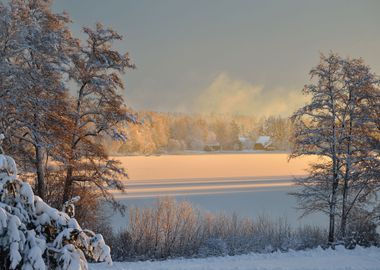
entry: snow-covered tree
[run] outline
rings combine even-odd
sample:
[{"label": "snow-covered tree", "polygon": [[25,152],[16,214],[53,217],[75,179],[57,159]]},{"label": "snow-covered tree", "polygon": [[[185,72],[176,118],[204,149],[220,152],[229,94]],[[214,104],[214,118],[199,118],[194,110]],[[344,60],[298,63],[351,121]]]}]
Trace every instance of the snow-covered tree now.
[{"label": "snow-covered tree", "polygon": [[123,82],[121,75],[126,69],[133,67],[127,53],[122,54],[113,48],[113,42],[121,40],[121,36],[113,30],[98,24],[95,29],[84,28],[87,39],[84,43],[72,37],[69,27],[70,20],[67,14],[59,14],[52,11],[50,0],[13,0],[0,4],[0,132],[4,132],[11,148],[7,149],[19,163],[24,174],[34,178],[36,194],[58,208],[71,197],[80,194],[84,195],[78,206],[79,211],[88,202],[94,207],[97,198],[102,197],[117,205],[108,189],[121,189],[125,188],[119,180],[126,177],[125,171],[116,161],[109,158],[102,143],[104,137],[124,140],[123,134],[119,130],[119,125],[126,122],[134,122],[135,118],[126,108],[122,92]]},{"label": "snow-covered tree", "polygon": [[342,200],[340,232],[340,236],[343,240],[346,235],[347,220],[352,209],[359,204],[367,204],[375,194],[380,184],[380,175],[378,169],[380,165],[380,133],[377,127],[378,118],[371,112],[380,106],[380,92],[378,87],[379,81],[362,59],[344,59],[342,62],[342,68],[344,84],[343,92],[341,97],[340,118],[342,130],[344,130],[344,136],[342,139],[344,151],[342,158]]},{"label": "snow-covered tree", "polygon": [[73,203],[79,198],[76,198],[65,205],[66,213],[51,207],[38,196],[34,195],[31,186],[27,183],[17,178],[17,168],[12,158],[1,153],[0,160],[0,269],[15,269],[42,270],[47,269],[80,270],[87,269],[87,260],[112,263],[110,249],[104,242],[102,235],[81,228],[74,217],[74,208]]},{"label": "snow-covered tree", "polygon": [[329,243],[333,243],[335,238],[335,220],[337,213],[339,178],[339,170],[341,166],[339,157],[341,149],[340,145],[342,133],[337,124],[339,116],[337,110],[340,94],[341,96],[341,81],[340,66],[341,58],[334,53],[326,57],[322,55],[320,64],[309,72],[311,77],[317,79],[316,84],[306,85],[303,91],[306,94],[311,95],[312,98],[310,103],[296,111],[292,117],[294,124],[294,129],[293,146],[291,158],[298,157],[304,155],[316,155],[326,158],[318,164],[314,164],[311,168],[310,175],[305,179],[298,180],[297,184],[303,187],[302,191],[294,194],[300,201],[300,205],[306,212],[319,211],[325,211],[329,216],[329,234],[328,239]]},{"label": "snow-covered tree", "polygon": [[66,107],[66,98],[67,90],[62,82],[63,72],[67,65],[70,48],[73,41],[67,26],[69,19],[65,14],[56,14],[51,11],[51,1],[37,0],[11,0],[7,5],[0,3],[0,87],[0,103],[2,109],[0,113],[1,129],[13,140],[12,147],[12,152],[17,154],[28,171],[35,173],[36,192],[43,199],[46,191],[45,170],[44,165],[48,156],[47,152],[57,144],[56,135],[62,133],[62,118],[60,114]]},{"label": "snow-covered tree", "polygon": [[315,211],[322,211],[329,215],[329,244],[333,244],[335,240],[337,218],[340,218],[339,238],[344,240],[348,218],[351,210],[355,207],[368,203],[379,187],[379,176],[377,168],[379,167],[379,131],[376,124],[378,120],[373,112],[380,106],[378,81],[374,75],[361,59],[344,59],[332,53],[327,56],[322,55],[320,64],[315,68],[311,70],[311,77],[317,79],[317,83],[305,86],[304,93],[311,95],[311,102],[300,109],[291,117],[294,122],[293,146],[291,158],[306,155],[317,155],[321,157],[319,162],[311,165],[309,176],[295,182],[302,187],[302,191],[293,193],[299,200],[300,206],[306,214]]}]

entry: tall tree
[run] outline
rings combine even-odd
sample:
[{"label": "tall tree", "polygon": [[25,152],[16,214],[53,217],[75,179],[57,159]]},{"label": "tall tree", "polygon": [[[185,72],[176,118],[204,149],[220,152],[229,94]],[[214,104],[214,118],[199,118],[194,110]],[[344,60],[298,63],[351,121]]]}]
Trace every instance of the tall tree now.
[{"label": "tall tree", "polygon": [[[6,4],[0,3],[0,106],[0,130],[5,133],[12,148],[6,150],[17,157],[18,162],[27,174],[35,176],[36,193],[58,207],[75,194],[102,196],[117,205],[108,188],[124,189],[123,184],[119,180],[126,175],[125,170],[120,167],[118,162],[109,158],[102,143],[104,137],[124,139],[123,134],[118,131],[118,125],[124,122],[135,122],[134,116],[130,114],[125,106],[122,93],[123,85],[121,74],[128,68],[132,68],[128,54],[121,54],[113,48],[113,42],[122,39],[119,34],[98,24],[95,29],[85,28],[84,31],[88,38],[84,44],[73,38],[68,28],[69,18],[66,14],[57,14],[51,11],[51,1],[39,0],[12,0]],[[78,91],[69,91],[69,89],[77,86]],[[90,198],[86,198],[79,203],[88,202]]]},{"label": "tall tree", "polygon": [[342,169],[342,202],[340,232],[340,237],[344,240],[346,236],[347,219],[351,211],[358,202],[364,203],[368,201],[370,196],[375,193],[380,181],[378,173],[375,173],[380,164],[379,161],[379,131],[377,128],[377,117],[372,113],[380,104],[379,100],[380,94],[378,86],[379,82],[375,74],[371,72],[369,67],[365,65],[363,59],[344,59],[342,62],[342,68],[344,87],[341,99],[342,105],[340,109],[341,120],[344,133],[342,140],[344,148],[342,160],[343,165]]},{"label": "tall tree", "polygon": [[121,75],[126,69],[135,67],[130,62],[128,53],[122,54],[113,48],[113,42],[123,39],[118,33],[98,23],[95,29],[83,28],[87,38],[86,44],[77,44],[77,53],[72,56],[73,67],[70,71],[70,80],[74,82],[78,89],[72,98],[70,105],[71,128],[67,148],[67,154],[64,158],[64,163],[66,174],[62,199],[62,203],[68,200],[75,193],[74,185],[81,186],[91,186],[99,189],[104,197],[116,206],[118,205],[107,188],[113,188],[125,190],[120,178],[126,177],[126,173],[116,160],[110,159],[100,141],[102,136],[108,136],[118,139],[124,139],[123,134],[118,131],[119,125],[126,122],[135,122],[135,118],[125,107],[124,99],[120,90],[124,88]]},{"label": "tall tree", "polygon": [[375,168],[379,167],[379,131],[376,126],[378,120],[373,112],[380,106],[378,80],[361,59],[343,59],[334,53],[326,57],[322,55],[320,64],[311,71],[312,77],[318,77],[317,83],[305,87],[304,93],[311,95],[311,102],[296,112],[292,117],[295,125],[294,130],[294,145],[291,159],[303,155],[317,155],[322,157],[321,161],[311,166],[310,175],[304,179],[300,179],[295,182],[303,188],[300,192],[293,193],[300,201],[301,207],[307,213],[315,211],[323,211],[329,215],[329,245],[334,243],[336,234],[335,225],[338,221],[336,217],[340,218],[339,239],[345,240],[347,223],[351,210],[368,203],[379,187],[379,175]]},{"label": "tall tree", "polygon": [[301,179],[295,182],[303,188],[302,192],[294,193],[300,201],[300,205],[307,212],[322,210],[327,212],[329,217],[329,230],[328,241],[331,245],[335,240],[335,226],[338,202],[339,172],[341,165],[340,155],[342,150],[341,143],[341,139],[343,135],[338,125],[338,104],[342,86],[342,78],[340,66],[341,58],[335,54],[331,54],[328,56],[321,55],[321,60],[318,66],[317,66],[310,71],[311,78],[317,78],[317,83],[305,86],[303,90],[304,94],[311,95],[311,102],[294,113],[292,117],[294,124],[293,147],[290,158],[294,158],[305,155],[317,155],[325,158],[318,164],[314,164],[311,168],[309,177],[305,179]]},{"label": "tall tree", "polygon": [[72,39],[67,26],[69,19],[65,14],[56,14],[51,11],[51,1],[33,0],[11,0],[8,5],[0,4],[1,19],[0,26],[1,39],[0,44],[0,91],[2,111],[0,116],[1,120],[1,127],[8,137],[14,139],[12,152],[17,154],[22,164],[26,164],[27,169],[36,174],[36,191],[41,198],[45,198],[45,164],[47,157],[47,152],[58,142],[53,139],[61,127],[61,118],[59,114],[66,106],[65,101],[67,91],[62,82],[63,71],[67,68]]}]

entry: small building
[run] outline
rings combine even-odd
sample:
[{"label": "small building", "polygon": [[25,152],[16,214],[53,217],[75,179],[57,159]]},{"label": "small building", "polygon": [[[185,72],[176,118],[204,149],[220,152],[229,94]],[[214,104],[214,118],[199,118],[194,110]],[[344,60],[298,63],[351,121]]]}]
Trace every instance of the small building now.
[{"label": "small building", "polygon": [[272,150],[272,141],[270,136],[259,136],[254,145],[254,149],[257,150]]}]

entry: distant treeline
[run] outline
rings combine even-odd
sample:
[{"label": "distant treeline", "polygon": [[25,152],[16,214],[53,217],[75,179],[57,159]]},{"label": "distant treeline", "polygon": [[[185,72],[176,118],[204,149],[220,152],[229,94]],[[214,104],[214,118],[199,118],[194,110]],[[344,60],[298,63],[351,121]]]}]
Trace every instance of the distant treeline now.
[{"label": "distant treeline", "polygon": [[252,116],[230,115],[195,115],[174,113],[148,112],[139,112],[140,124],[126,127],[126,131],[129,139],[125,142],[107,142],[109,150],[111,154],[140,154],[171,153],[180,152],[186,150],[200,151],[207,150],[215,150],[232,151],[249,150],[253,149],[254,143],[259,136],[270,136],[272,143],[272,149],[283,150],[289,149],[289,139],[291,132],[291,123],[288,118],[271,116],[258,119]]}]

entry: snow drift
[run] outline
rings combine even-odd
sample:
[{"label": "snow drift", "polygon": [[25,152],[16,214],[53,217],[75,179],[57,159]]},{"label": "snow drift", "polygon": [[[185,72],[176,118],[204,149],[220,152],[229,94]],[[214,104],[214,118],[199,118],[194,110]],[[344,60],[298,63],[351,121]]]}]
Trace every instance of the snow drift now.
[{"label": "snow drift", "polygon": [[380,270],[380,248],[373,247],[369,248],[364,248],[358,247],[353,250],[348,250],[342,247],[337,247],[336,251],[330,249],[324,250],[320,248],[306,251],[292,251],[284,253],[278,252],[267,254],[253,254],[228,257],[213,257],[201,259],[181,259],[151,262],[152,261],[129,263],[115,263],[111,268],[103,264],[90,264],[90,270],[187,270]]}]

